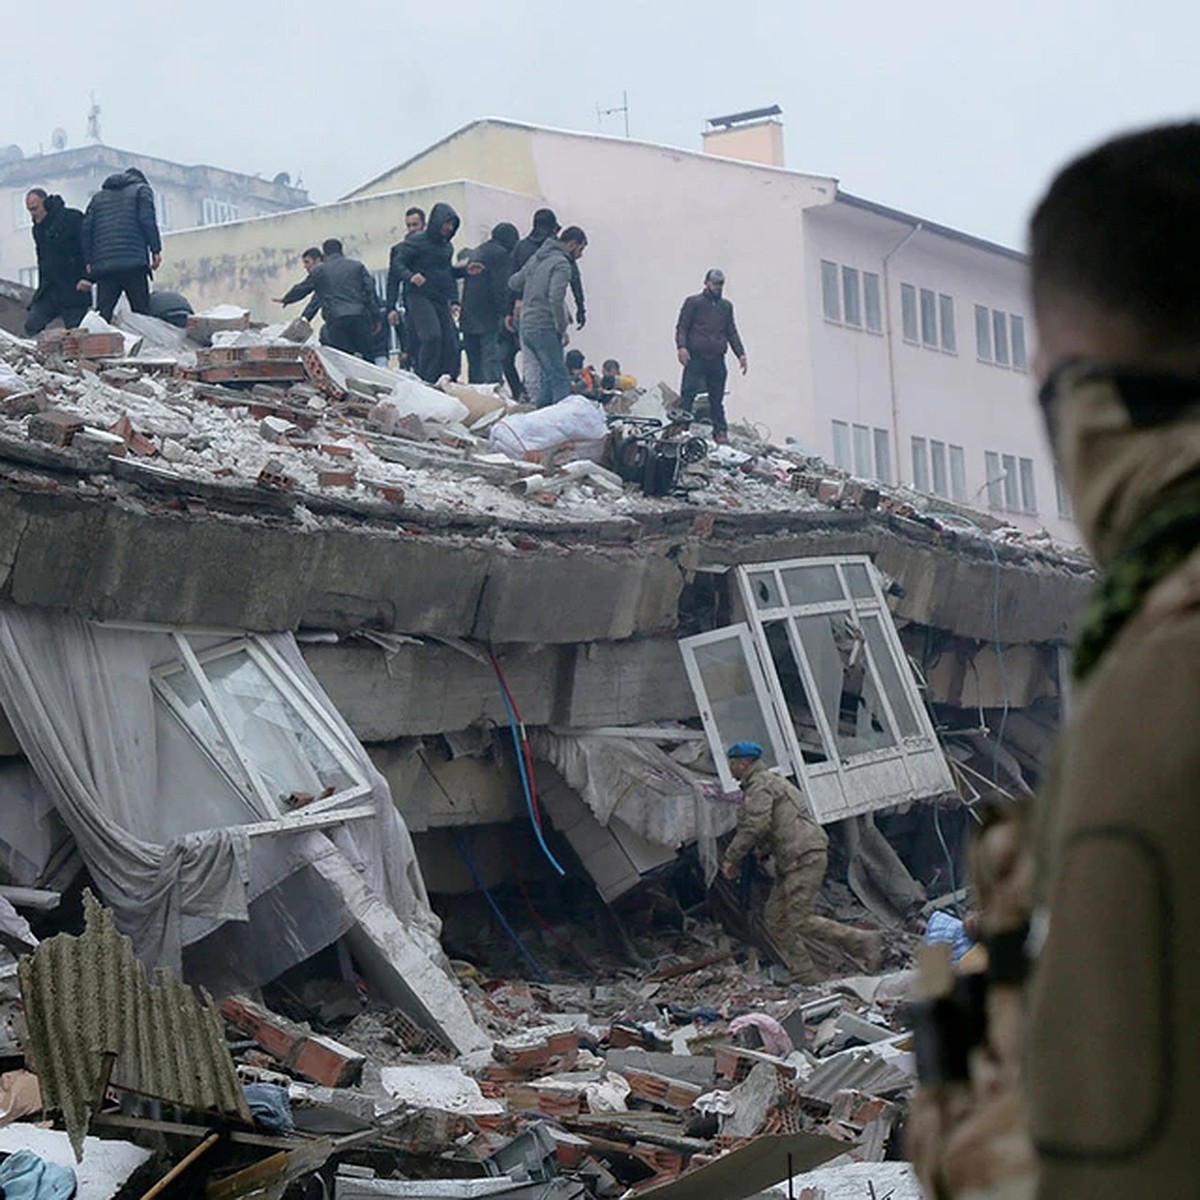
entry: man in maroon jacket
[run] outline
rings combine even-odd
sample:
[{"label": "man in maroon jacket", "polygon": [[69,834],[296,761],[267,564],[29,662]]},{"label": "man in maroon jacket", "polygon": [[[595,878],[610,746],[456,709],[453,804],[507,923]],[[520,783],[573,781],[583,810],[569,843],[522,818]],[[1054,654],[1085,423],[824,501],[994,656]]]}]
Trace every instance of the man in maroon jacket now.
[{"label": "man in maroon jacket", "polygon": [[677,356],[684,369],[681,387],[681,407],[690,414],[696,395],[703,390],[707,392],[715,442],[724,443],[728,441],[724,397],[727,379],[726,353],[731,346],[744,376],[748,368],[746,352],[736,325],[732,303],[723,297],[724,272],[714,267],[707,272],[702,292],[686,299],[681,309],[676,329]]}]

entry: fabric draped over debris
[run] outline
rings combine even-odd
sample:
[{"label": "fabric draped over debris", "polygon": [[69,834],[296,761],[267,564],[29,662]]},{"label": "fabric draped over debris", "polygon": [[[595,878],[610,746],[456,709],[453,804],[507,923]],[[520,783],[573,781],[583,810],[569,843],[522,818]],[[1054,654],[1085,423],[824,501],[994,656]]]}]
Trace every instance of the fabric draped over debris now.
[{"label": "fabric draped over debris", "polygon": [[677,762],[655,742],[616,738],[559,735],[547,730],[531,731],[530,740],[535,756],[551,763],[604,825],[616,816],[648,841],[672,849],[696,841],[707,880],[711,880],[718,867],[716,839],[736,826],[738,808],[714,795],[712,779]]},{"label": "fabric draped over debris", "polygon": [[[223,990],[260,985],[336,940],[353,925],[354,915],[332,897],[314,866],[321,858],[343,856],[435,959],[440,925],[431,910],[410,837],[393,805],[389,789],[305,665],[291,634],[277,634],[265,639],[296,673],[356,753],[368,781],[374,816],[332,828],[247,837],[251,816],[231,782],[154,699],[152,668],[177,656],[168,633],[106,628],[67,614],[0,605],[0,701],[32,766],[73,836],[94,880],[143,963],[180,970],[192,981]],[[218,931],[219,950],[204,941]]]}]

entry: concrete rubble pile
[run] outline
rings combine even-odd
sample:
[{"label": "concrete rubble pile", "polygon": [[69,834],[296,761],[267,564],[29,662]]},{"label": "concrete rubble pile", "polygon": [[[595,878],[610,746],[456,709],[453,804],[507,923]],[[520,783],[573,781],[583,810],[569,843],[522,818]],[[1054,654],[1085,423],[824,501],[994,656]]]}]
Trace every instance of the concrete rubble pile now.
[{"label": "concrete rubble pile", "polygon": [[[372,1004],[354,983],[313,982],[298,994],[270,993],[289,1015],[247,996],[197,1000],[165,970],[150,984],[106,911],[88,895],[86,933],[47,939],[20,964],[26,1034],[24,1060],[0,1078],[0,1151],[28,1146],[80,1180],[79,1196],[192,1196],[463,1197],[744,1197],[782,1194],[789,1178],[809,1200],[838,1195],[838,1180],[902,1181],[897,1138],[916,1070],[903,1014],[914,973],[849,977],[800,991],[775,984],[753,954],[734,962],[735,946],[717,930],[696,928],[689,939],[663,942],[656,969],[538,983],[463,972],[464,989],[491,1045],[461,1057],[398,1012]],[[77,986],[91,990],[95,1012],[81,1021]],[[723,953],[687,960],[679,950],[723,944]]]}]

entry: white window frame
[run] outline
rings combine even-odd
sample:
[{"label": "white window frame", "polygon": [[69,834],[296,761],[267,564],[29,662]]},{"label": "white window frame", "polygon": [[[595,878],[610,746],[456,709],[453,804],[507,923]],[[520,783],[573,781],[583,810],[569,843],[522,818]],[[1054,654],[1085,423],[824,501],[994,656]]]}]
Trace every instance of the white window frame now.
[{"label": "white window frame", "polygon": [[1018,461],[1018,467],[1020,483],[1020,499],[1023,512],[1033,515],[1037,513],[1036,485],[1034,464],[1032,459],[1025,457],[1020,457]]},{"label": "white window frame", "polygon": [[875,472],[873,478],[879,482],[889,486],[893,483],[892,457],[889,431],[878,427],[872,427],[872,446],[874,454]]},{"label": "white window frame", "polygon": [[926,348],[938,348],[939,344],[938,315],[938,305],[937,294],[933,289],[923,287],[919,288],[919,316],[921,343]]},{"label": "white window frame", "polygon": [[823,316],[825,320],[838,324],[842,323],[841,290],[841,272],[838,264],[829,260],[820,260],[820,278]]},{"label": "white window frame", "polygon": [[853,472],[853,457],[851,428],[850,423],[832,418],[831,423],[833,445],[834,465],[840,469]]},{"label": "white window frame", "polygon": [[863,311],[861,281],[861,272],[856,268],[842,264],[841,269],[842,297],[842,311],[844,323],[848,326],[859,329],[863,328]]},{"label": "white window frame", "polygon": [[926,438],[913,435],[910,440],[912,463],[912,482],[914,489],[923,492],[928,492],[930,482],[928,456],[928,444]]},{"label": "white window frame", "polygon": [[941,349],[948,354],[957,354],[957,338],[954,298],[946,293],[938,293],[937,301],[940,342]]},{"label": "white window frame", "polygon": [[1010,332],[1010,345],[1011,363],[1014,370],[1024,372],[1028,371],[1028,356],[1025,335],[1025,325],[1024,318],[1016,314],[1009,314]]},{"label": "white window frame", "polygon": [[[817,820],[824,823],[914,800],[952,793],[954,781],[919,693],[871,560],[866,555],[807,558],[737,567],[736,579],[747,622],[680,641],[686,666],[689,662],[689,647],[737,636],[745,648],[747,634],[769,696],[762,717],[773,738],[781,733],[786,757],[781,758],[801,785]],[[861,628],[867,618],[877,620],[894,675],[903,695],[895,697],[885,687],[869,641],[862,642],[866,668],[881,702],[892,745],[841,758],[796,622],[797,617],[842,613]],[[777,670],[770,651],[765,622],[785,621],[789,644],[823,748],[825,762],[806,763],[790,716]],[[791,603],[782,572],[833,567],[842,593],[839,600],[805,603]],[[726,739],[737,740],[737,730],[716,731],[710,719],[704,726],[724,783]],[[902,736],[896,716],[896,702],[908,704],[916,731]],[[693,661],[688,671],[702,714],[711,710]],[[850,570],[865,568],[869,595],[855,595],[850,583]],[[756,595],[755,580],[765,575],[771,579],[767,602]]]},{"label": "white window frame", "polygon": [[[174,630],[171,635],[180,657],[154,668],[151,675],[154,693],[221,773],[226,777],[252,814],[261,818],[242,827],[250,837],[290,829],[320,828],[375,816],[374,805],[360,803],[371,795],[371,783],[356,753],[322,705],[277,651],[268,643],[254,635],[235,638],[197,652],[186,635]],[[204,669],[206,664],[244,651],[338,763],[353,784],[328,797],[316,799],[293,813],[280,809],[241,740],[234,733],[221,702]],[[169,682],[180,673],[186,674],[198,688],[206,712],[240,769],[238,776],[230,771]]]},{"label": "white window frame", "polygon": [[974,307],[977,350],[977,359],[982,362],[993,363],[992,322],[991,309],[975,303]]},{"label": "white window frame", "polygon": [[1065,520],[1074,520],[1073,503],[1060,467],[1055,462],[1054,469],[1057,507],[1059,517]]},{"label": "white window frame", "polygon": [[853,473],[861,479],[873,479],[873,453],[874,447],[871,427],[855,423],[852,428]]},{"label": "white window frame", "polygon": [[1001,458],[998,452],[987,450],[984,455],[985,459],[985,487],[987,491],[989,508],[996,512],[1004,509],[1004,494],[1003,490],[1004,478],[1002,473]]},{"label": "white window frame", "polygon": [[862,275],[863,289],[863,305],[864,327],[870,333],[883,334],[883,310],[881,280],[878,273],[864,271]]},{"label": "white window frame", "polygon": [[967,502],[968,497],[965,450],[961,445],[949,444],[948,449],[951,499],[957,502]]},{"label": "white window frame", "polygon": [[920,345],[920,319],[917,289],[912,283],[900,282],[902,340],[911,345]]},{"label": "white window frame", "polygon": [[949,475],[946,448],[946,443],[931,438],[929,445],[931,482],[931,489],[934,494],[943,498],[949,498]]}]

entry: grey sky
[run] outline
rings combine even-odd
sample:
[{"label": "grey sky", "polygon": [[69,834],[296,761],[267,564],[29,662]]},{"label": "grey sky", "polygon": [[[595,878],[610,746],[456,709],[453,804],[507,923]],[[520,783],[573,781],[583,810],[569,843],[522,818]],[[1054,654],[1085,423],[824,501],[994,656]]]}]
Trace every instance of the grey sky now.
[{"label": "grey sky", "polygon": [[14,141],[30,154],[62,125],[74,146],[84,143],[90,91],[97,92],[104,142],[121,148],[272,176],[282,170],[301,175],[315,201],[328,201],[480,115],[498,115],[571,129],[622,133],[619,116],[597,125],[596,105],[613,106],[628,89],[633,136],[696,149],[704,117],[774,103],[783,106],[789,167],[837,176],[848,191],[1008,244],[1019,244],[1027,211],[1053,167],[1082,146],[1128,126],[1196,113],[1195,48],[1200,40],[1200,5],[1179,0],[1009,0],[1005,3],[794,0],[607,0],[578,6],[516,0],[413,4],[405,0],[210,0],[200,5],[69,2],[65,4],[11,4],[4,15],[5,66],[0,75],[0,146]]}]

